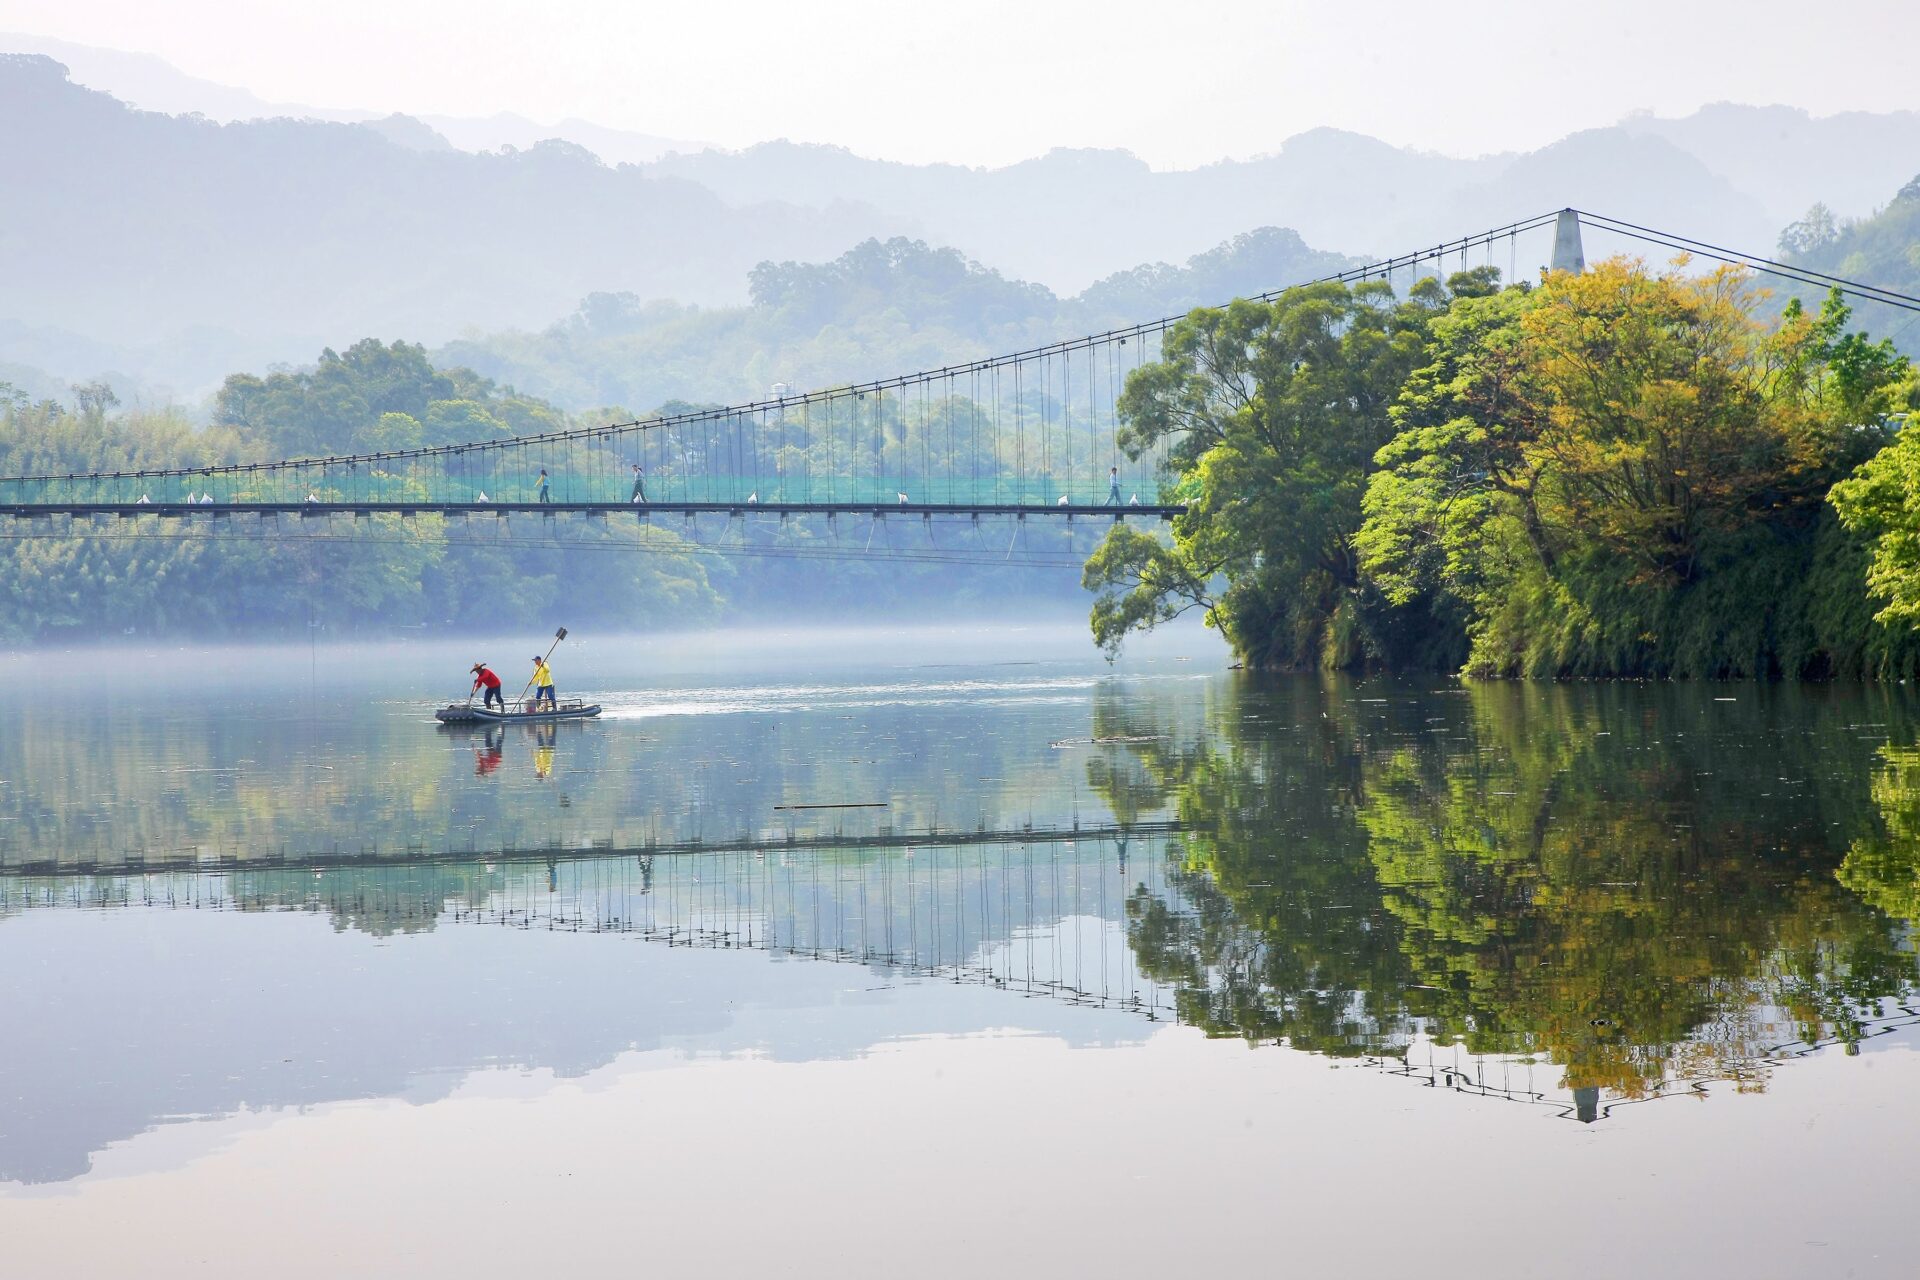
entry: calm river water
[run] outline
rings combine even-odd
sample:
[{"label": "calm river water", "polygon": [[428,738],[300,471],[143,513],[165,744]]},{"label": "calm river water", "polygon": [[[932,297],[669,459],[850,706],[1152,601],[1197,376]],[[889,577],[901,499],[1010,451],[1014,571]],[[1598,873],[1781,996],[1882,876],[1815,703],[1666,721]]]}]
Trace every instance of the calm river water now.
[{"label": "calm river water", "polygon": [[1392,1268],[1453,1277],[1519,1267],[1559,1276],[1902,1275],[1920,1095],[1914,918],[1920,917],[1920,706],[1905,688],[1627,685],[1462,686],[1442,679],[1343,681],[1231,673],[1207,636],[1162,636],[1110,669],[1075,634],[935,630],[656,641],[574,638],[554,661],[561,688],[605,703],[599,722],[485,732],[437,727],[430,709],[464,695],[467,664],[488,657],[516,685],[545,643],[145,652],[0,658],[0,1275],[552,1275],[697,1269],[713,1275],[1125,1275]]}]

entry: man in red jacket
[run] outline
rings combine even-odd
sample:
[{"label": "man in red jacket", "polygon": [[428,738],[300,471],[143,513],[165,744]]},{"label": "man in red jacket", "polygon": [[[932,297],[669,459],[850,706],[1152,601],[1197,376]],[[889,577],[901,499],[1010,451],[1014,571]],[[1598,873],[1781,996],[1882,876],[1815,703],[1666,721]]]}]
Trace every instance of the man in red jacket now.
[{"label": "man in red jacket", "polygon": [[475,676],[473,691],[478,691],[484,687],[483,707],[497,706],[504,714],[504,701],[501,691],[501,679],[483,663],[475,663],[471,669]]}]

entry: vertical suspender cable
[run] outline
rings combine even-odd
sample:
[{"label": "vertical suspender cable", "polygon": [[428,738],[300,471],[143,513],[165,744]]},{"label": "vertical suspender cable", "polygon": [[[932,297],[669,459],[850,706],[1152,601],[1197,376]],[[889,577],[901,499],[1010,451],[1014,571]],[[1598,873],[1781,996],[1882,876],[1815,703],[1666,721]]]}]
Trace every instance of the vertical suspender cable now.
[{"label": "vertical suspender cable", "polygon": [[1017,459],[1016,500],[1024,505],[1026,499],[1026,471],[1024,395],[1024,361],[1016,359],[1014,366],[1014,381],[1013,408],[1016,431],[1016,455]]},{"label": "vertical suspender cable", "polygon": [[1062,444],[1061,485],[1063,496],[1071,497],[1073,477],[1072,448],[1073,425],[1071,407],[1071,348],[1063,348],[1061,355],[1062,394],[1061,401]]},{"label": "vertical suspender cable", "polygon": [[1099,495],[1096,453],[1097,449],[1097,402],[1095,398],[1095,373],[1096,353],[1093,345],[1089,344],[1086,351],[1087,393],[1083,410],[1088,426],[1087,464],[1089,468],[1088,482],[1096,501]]},{"label": "vertical suspender cable", "polygon": [[1051,372],[1045,351],[1040,356],[1040,369],[1041,385],[1039,395],[1040,423],[1040,444],[1041,460],[1040,473],[1042,502],[1051,499],[1051,487],[1052,464],[1050,445],[1051,413]]}]

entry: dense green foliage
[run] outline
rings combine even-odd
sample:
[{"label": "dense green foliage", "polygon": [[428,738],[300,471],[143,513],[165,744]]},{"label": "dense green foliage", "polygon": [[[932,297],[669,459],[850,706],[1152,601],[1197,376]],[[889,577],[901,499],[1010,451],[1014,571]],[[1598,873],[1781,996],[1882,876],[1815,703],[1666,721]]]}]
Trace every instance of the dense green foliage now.
[{"label": "dense green foliage", "polygon": [[[899,612],[928,605],[982,617],[1070,605],[1070,559],[1024,568],[1001,539],[974,566],[951,557],[987,549],[975,530],[934,546],[941,559],[913,561],[888,554],[929,550],[927,532],[855,530],[820,520],[741,520],[725,527],[565,520],[554,532],[502,523],[385,516],[337,529],[334,522],[214,517],[201,521],[139,520],[20,528],[0,548],[0,640],[91,638],[132,632],[211,635],[434,626],[473,630],[564,622],[610,629],[686,629],[728,618],[752,621]],[[214,400],[211,425],[199,429],[178,411],[120,410],[109,386],[73,387],[71,406],[0,388],[0,476],[134,472],[365,453],[534,434],[594,424],[459,367],[437,366],[420,346],[364,340],[303,370],[229,376]],[[897,485],[923,493],[973,446],[974,424],[963,399],[913,401],[885,395],[862,402],[857,443],[843,412],[838,446],[796,414],[767,422],[755,444],[765,477],[742,476],[742,484],[821,483],[890,501]],[[733,433],[695,429],[649,437],[648,480],[658,498],[686,477],[740,472]],[[621,501],[628,495],[627,458],[590,441],[552,458],[557,496]],[[111,501],[188,501],[204,483],[188,470],[162,481],[135,476],[87,484],[84,495]],[[451,482],[530,498],[536,455],[508,449],[492,473],[467,472]],[[220,476],[218,498],[298,501],[307,481],[241,471]],[[402,466],[355,468],[345,481],[358,493],[404,498],[425,482]],[[1057,485],[1062,479],[1015,457],[1012,439],[1001,457],[972,465],[991,483]],[[1076,543],[1036,530],[1022,548],[1073,555]],[[1037,393],[1008,411],[1021,422],[1037,422],[1044,408]],[[1074,452],[1083,482],[1092,455],[1085,443]],[[313,481],[335,497],[340,476]]]},{"label": "dense green foliage", "polygon": [[263,378],[243,373],[227,377],[215,400],[215,421],[247,432],[273,457],[308,457],[472,441],[562,429],[566,417],[544,402],[499,389],[463,367],[436,368],[421,346],[366,339],[339,354],[328,348],[312,370],[274,372]]},{"label": "dense green foliage", "polygon": [[1422,282],[1401,302],[1376,285],[1298,291],[1266,307],[1193,312],[1168,338],[1163,361],[1133,374],[1121,405],[1129,449],[1171,438],[1175,488],[1192,506],[1167,543],[1117,531],[1087,566],[1096,637],[1107,647],[1186,608],[1201,607],[1245,660],[1261,666],[1461,666],[1480,675],[1845,676],[1904,674],[1920,667],[1920,642],[1874,618],[1864,573],[1880,524],[1836,521],[1825,496],[1864,463],[1868,476],[1916,446],[1906,441],[1869,463],[1895,435],[1917,392],[1911,369],[1889,344],[1852,333],[1837,294],[1813,315],[1791,300],[1776,323],[1762,319],[1764,296],[1730,270],[1700,276],[1618,260],[1529,287],[1498,288],[1488,270]]},{"label": "dense green foliage", "polygon": [[[469,540],[439,517],[383,517],[338,539],[293,524],[270,537],[157,520],[10,539],[0,547],[0,639],[16,640],[111,633],[230,633],[444,623],[472,627],[544,623],[556,611],[605,626],[686,625],[714,619],[722,602],[713,580],[726,572],[710,555],[655,527],[585,531],[583,549]],[[113,395],[104,387],[78,388],[76,408],[9,394],[0,398],[0,475],[174,468],[392,447],[560,425],[565,419],[548,406],[502,391],[464,370],[437,371],[419,347],[368,340],[340,355],[328,350],[312,372],[230,377],[219,396],[214,426],[196,429],[177,410],[113,412]]]},{"label": "dense green foliage", "polygon": [[[1117,529],[1087,569],[1088,585],[1107,588],[1094,608],[1095,638],[1111,650],[1129,628],[1166,616],[1168,602],[1202,606],[1245,658],[1262,665],[1294,667],[1341,662],[1360,583],[1353,543],[1370,456],[1389,438],[1388,405],[1420,358],[1431,312],[1444,304],[1444,292],[1428,281],[1409,300],[1397,303],[1386,283],[1309,285],[1269,303],[1237,302],[1222,310],[1197,310],[1167,335],[1161,360],[1131,375],[1120,404],[1123,449],[1136,456],[1167,441],[1189,511],[1177,524],[1171,552],[1137,530]],[[1207,592],[1216,577],[1228,583],[1216,599]]]}]

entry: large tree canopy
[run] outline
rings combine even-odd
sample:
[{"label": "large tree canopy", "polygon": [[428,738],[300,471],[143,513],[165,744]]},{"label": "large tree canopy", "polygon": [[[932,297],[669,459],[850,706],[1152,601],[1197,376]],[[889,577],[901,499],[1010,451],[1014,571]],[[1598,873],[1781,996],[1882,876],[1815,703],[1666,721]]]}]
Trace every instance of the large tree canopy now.
[{"label": "large tree canopy", "polygon": [[1693,275],[1682,263],[1663,273],[1620,259],[1581,274],[1552,276],[1542,288],[1459,302],[1434,324],[1429,363],[1410,378],[1394,411],[1401,432],[1380,453],[1357,543],[1368,576],[1397,604],[1428,591],[1453,603],[1474,641],[1472,668],[1483,672],[1760,674],[1813,661],[1830,668],[1836,628],[1789,614],[1812,601],[1777,591],[1745,600],[1728,592],[1758,565],[1805,584],[1821,534],[1820,500],[1830,485],[1875,448],[1907,367],[1888,345],[1845,333],[1847,311],[1835,297],[1814,317],[1790,303],[1777,326],[1760,319],[1760,296],[1745,275],[1728,270]]},{"label": "large tree canopy", "polygon": [[[1684,259],[1661,271],[1623,259],[1501,290],[1490,270],[1422,282],[1402,301],[1381,285],[1303,287],[1271,302],[1194,312],[1168,334],[1161,359],[1132,374],[1120,406],[1129,453],[1164,447],[1171,490],[1190,507],[1167,539],[1116,529],[1086,568],[1096,638],[1111,651],[1131,632],[1201,608],[1248,662],[1264,666],[1458,664],[1483,674],[1747,675],[1887,672],[1920,656],[1912,639],[1876,626],[1864,608],[1863,545],[1835,524],[1822,499],[1885,445],[1915,391],[1911,370],[1890,343],[1847,332],[1848,311],[1836,294],[1814,315],[1793,301],[1769,321],[1763,292],[1738,270],[1695,271]],[[1885,620],[1920,612],[1920,445],[1901,442],[1836,493],[1850,527],[1879,538],[1874,588],[1893,600]]]},{"label": "large tree canopy", "polygon": [[1223,309],[1198,309],[1168,330],[1159,359],[1130,375],[1120,401],[1121,447],[1134,458],[1164,444],[1178,496],[1190,509],[1174,523],[1171,546],[1119,526],[1087,566],[1084,583],[1099,594],[1092,616],[1096,639],[1112,652],[1128,633],[1197,607],[1251,660],[1275,666],[1303,666],[1349,657],[1365,626],[1353,537],[1361,521],[1361,498],[1373,454],[1393,433],[1388,408],[1424,351],[1428,325],[1449,299],[1437,281],[1425,280],[1403,301],[1383,282],[1306,285],[1269,302],[1236,302]]}]

